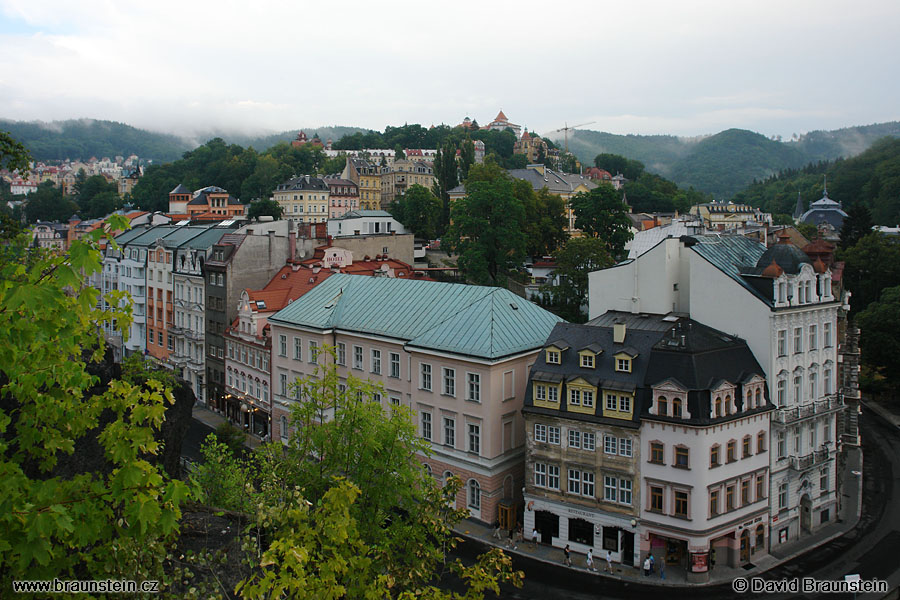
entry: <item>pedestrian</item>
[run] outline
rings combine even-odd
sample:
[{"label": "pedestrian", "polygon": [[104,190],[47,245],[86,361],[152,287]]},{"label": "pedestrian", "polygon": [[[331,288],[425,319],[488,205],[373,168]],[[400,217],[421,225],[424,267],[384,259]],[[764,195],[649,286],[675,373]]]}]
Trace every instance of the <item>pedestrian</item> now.
[{"label": "pedestrian", "polygon": [[665,572],[665,568],[666,562],[664,558],[663,560],[661,560],[660,568],[659,573],[660,571],[660,579],[664,580],[666,579]]},{"label": "pedestrian", "polygon": [[645,578],[646,577],[648,577],[650,573],[651,564],[650,557],[648,556],[643,563],[643,569]]},{"label": "pedestrian", "polygon": [[654,567],[655,564],[655,560],[652,553],[649,554],[650,568],[650,573],[652,574]]},{"label": "pedestrian", "polygon": [[521,523],[520,523],[517,528],[516,533],[516,541],[524,544],[524,529]]},{"label": "pedestrian", "polygon": [[611,564],[611,551],[608,550],[606,556],[606,560],[607,568],[608,572],[612,574],[613,570]]},{"label": "pedestrian", "polygon": [[493,537],[499,540],[502,539],[500,526],[499,521],[495,521],[494,528],[494,530],[492,536]]},{"label": "pedestrian", "polygon": [[716,560],[716,552],[715,548],[712,548],[710,552],[710,559],[709,557],[710,565],[710,569],[714,568]]},{"label": "pedestrian", "polygon": [[589,570],[596,572],[598,570],[594,566],[593,553],[593,549],[589,548],[587,555],[586,561],[586,565]]},{"label": "pedestrian", "polygon": [[538,532],[535,527],[532,532],[532,545],[535,549],[537,547],[538,537]]},{"label": "pedestrian", "polygon": [[564,561],[567,566],[571,567],[572,565],[570,555],[570,549],[569,544],[567,544],[564,549]]},{"label": "pedestrian", "polygon": [[510,528],[508,532],[508,537],[506,547],[510,549],[516,550],[517,546],[515,543],[515,529]]}]

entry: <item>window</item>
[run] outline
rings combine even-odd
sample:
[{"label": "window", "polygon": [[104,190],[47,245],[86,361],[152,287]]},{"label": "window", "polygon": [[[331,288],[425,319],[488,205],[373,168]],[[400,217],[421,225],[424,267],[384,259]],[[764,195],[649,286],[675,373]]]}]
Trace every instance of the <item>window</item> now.
[{"label": "window", "polygon": [[548,386],[548,401],[554,403],[559,403],[559,388],[555,386]]},{"label": "window", "polygon": [[626,358],[618,358],[616,361],[616,371],[623,372],[631,372],[631,363],[630,359]]},{"label": "window", "polygon": [[823,438],[825,443],[831,442],[831,425],[830,421],[828,417],[826,417],[823,424]]},{"label": "window", "polygon": [[829,484],[829,474],[827,468],[823,468],[820,473],[820,484],[819,482],[820,491],[824,493],[828,490]]},{"label": "window", "polygon": [[656,414],[659,416],[668,416],[668,405],[667,398],[663,396],[657,397]]},{"label": "window", "polygon": [[616,395],[612,394],[606,394],[606,409],[608,410],[615,411],[617,406],[617,399]]},{"label": "window", "polygon": [[689,448],[682,446],[676,446],[675,451],[675,462],[673,466],[686,469],[689,468]]},{"label": "window", "polygon": [[688,493],[684,491],[674,491],[674,516],[678,517],[687,518],[688,514]]},{"label": "window", "polygon": [[450,368],[443,368],[443,394],[450,396],[455,396],[455,370]]},{"label": "window", "polygon": [[480,454],[480,425],[470,423],[468,426],[468,451],[476,454]]},{"label": "window", "polygon": [[287,396],[287,374],[279,374],[280,388],[280,394],[283,396]]},{"label": "window", "polygon": [[427,412],[420,413],[421,423],[421,433],[424,440],[431,441],[432,437],[432,417],[431,413]]},{"label": "window", "polygon": [[294,345],[294,360],[300,361],[302,357],[302,338],[293,337]]},{"label": "window", "polygon": [[547,350],[547,364],[561,364],[561,356],[560,352],[552,350]]},{"label": "window", "polygon": [[604,435],[604,449],[605,453],[613,455],[617,455],[617,438],[613,436],[609,435]]},{"label": "window", "polygon": [[468,492],[468,508],[475,510],[480,510],[481,502],[481,492],[479,483],[474,479],[469,481]]},{"label": "window", "polygon": [[594,355],[590,354],[582,354],[581,357],[581,368],[594,368]]},{"label": "window", "polygon": [[730,511],[734,510],[735,506],[735,485],[730,485],[726,487],[726,511]]},{"label": "window", "polygon": [[547,487],[547,465],[543,463],[534,463],[534,485],[538,487]]},{"label": "window", "polygon": [[802,375],[798,373],[799,374],[795,374],[793,382],[794,384],[794,397],[795,403],[800,404],[802,400]]},{"label": "window", "polygon": [[616,477],[604,476],[604,500],[610,502],[616,502],[618,495],[618,483]]},{"label": "window", "polygon": [[595,451],[595,434],[592,432],[584,432],[582,436],[582,446],[584,450],[591,451]]},{"label": "window", "polygon": [[824,347],[828,348],[832,346],[832,322],[827,322],[823,324],[824,330]]},{"label": "window", "polygon": [[663,512],[664,509],[663,504],[663,488],[656,486],[650,486],[649,491],[650,500],[649,505],[649,510],[655,512]]},{"label": "window", "polygon": [[376,349],[371,349],[371,372],[374,374],[381,375],[381,351]]},{"label": "window", "polygon": [[757,435],[757,454],[765,452],[766,449],[765,444],[765,432],[760,431]]},{"label": "window", "polygon": [[788,505],[788,482],[782,482],[779,486],[778,504],[780,510],[786,509]]},{"label": "window", "polygon": [[747,435],[742,440],[742,458],[747,458],[751,456],[751,436]]},{"label": "window", "polygon": [[474,402],[480,402],[480,374],[474,373],[467,373],[468,385],[468,394],[467,399]]},{"label": "window", "polygon": [[777,390],[776,394],[778,405],[779,407],[783,407],[786,402],[786,381],[783,379],[779,379],[777,383]]},{"label": "window", "polygon": [[631,397],[629,396],[623,395],[619,397],[619,410],[622,412],[630,412],[631,408]]},{"label": "window", "polygon": [[809,350],[817,350],[817,325],[809,325]]},{"label": "window", "polygon": [[535,399],[539,401],[546,401],[547,397],[547,386],[542,384],[537,384],[535,387]]},{"label": "window", "polygon": [[444,438],[443,443],[448,446],[455,447],[455,418],[449,417],[443,417],[444,431]]},{"label": "window", "polygon": [[777,355],[780,357],[787,355],[786,336],[786,330],[779,330],[777,333]]},{"label": "window", "polygon": [[424,363],[420,363],[420,389],[431,391],[432,387],[432,383],[431,379],[432,375],[432,368],[430,364]]},{"label": "window", "polygon": [[664,445],[659,442],[651,442],[650,447],[650,460],[649,462],[657,464],[664,464]]},{"label": "window", "polygon": [[594,404],[594,396],[593,391],[589,390],[582,390],[582,405],[586,408],[592,408]]},{"label": "window", "polygon": [[802,327],[798,327],[794,329],[793,349],[794,353],[799,353],[803,351],[802,343],[803,339],[802,331]]},{"label": "window", "polygon": [[582,482],[582,495],[584,496],[593,498],[595,493],[594,474],[589,472],[581,472]]},{"label": "window", "polygon": [[719,489],[715,489],[710,491],[709,502],[709,511],[710,517],[716,517],[719,513]]},{"label": "window", "polygon": [[619,479],[619,503],[625,505],[632,505],[632,481],[625,479]]},{"label": "window", "polygon": [[557,426],[548,426],[548,443],[558,445],[560,444],[560,428]]},{"label": "window", "polygon": [[736,461],[736,440],[731,440],[727,442],[727,457],[726,459],[728,463]]},{"label": "window", "polygon": [[559,490],[560,484],[560,477],[559,466],[555,465],[548,465],[548,487],[551,489]]},{"label": "window", "polygon": [[786,445],[785,432],[779,430],[777,440],[777,459],[783,459],[786,454]]},{"label": "window", "polygon": [[353,369],[362,370],[363,368],[363,348],[360,346],[353,346],[354,355],[353,360]]},{"label": "window", "polygon": [[534,426],[534,438],[535,442],[547,442],[547,426],[543,424],[535,423]]},{"label": "window", "polygon": [[824,386],[823,394],[828,395],[833,392],[831,383],[832,379],[832,372],[830,367],[826,367],[824,370],[823,382]]},{"label": "window", "polygon": [[390,377],[396,378],[400,378],[400,357],[399,353],[395,353],[391,352],[390,355]]},{"label": "window", "polygon": [[346,365],[346,345],[341,342],[337,344],[337,365]]},{"label": "window", "polygon": [[711,468],[715,467],[720,466],[720,445],[713,445],[710,450],[710,466]]},{"label": "window", "polygon": [[633,450],[632,447],[632,442],[631,438],[626,438],[624,437],[619,439],[619,455],[626,457],[632,457]]},{"label": "window", "polygon": [[316,363],[318,358],[318,345],[317,341],[310,340],[308,344],[308,361],[311,363]]},{"label": "window", "polygon": [[581,495],[581,472],[577,470],[569,469],[568,472],[568,493],[573,494]]},{"label": "window", "polygon": [[581,448],[581,433],[576,430],[569,429],[568,434],[568,446],[571,448]]},{"label": "window", "polygon": [[717,396],[714,401],[713,416],[714,418],[723,416],[722,404],[722,400],[720,396]]},{"label": "window", "polygon": [[286,416],[280,416],[280,436],[282,440],[288,440],[288,424]]},{"label": "window", "polygon": [[676,418],[682,418],[682,400],[679,398],[674,398],[672,401],[672,406],[673,412],[672,416]]},{"label": "window", "polygon": [[750,479],[745,479],[741,481],[741,505],[744,506],[750,504]]},{"label": "window", "polygon": [[756,475],[756,501],[759,501],[765,498],[765,490],[764,485],[765,477],[761,474]]},{"label": "window", "polygon": [[570,388],[570,404],[578,407],[581,403],[581,390],[574,388]]}]

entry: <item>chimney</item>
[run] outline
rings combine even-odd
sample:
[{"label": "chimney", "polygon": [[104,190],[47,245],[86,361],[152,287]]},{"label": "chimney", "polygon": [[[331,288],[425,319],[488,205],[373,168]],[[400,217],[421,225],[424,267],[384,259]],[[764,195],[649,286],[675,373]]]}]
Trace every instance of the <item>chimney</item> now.
[{"label": "chimney", "polygon": [[626,335],[626,323],[622,320],[618,320],[614,325],[613,331],[614,337],[613,341],[617,344],[621,344],[624,343]]},{"label": "chimney", "polygon": [[294,230],[294,224],[293,220],[289,219],[288,224],[289,262],[293,262],[295,258],[296,234]]}]

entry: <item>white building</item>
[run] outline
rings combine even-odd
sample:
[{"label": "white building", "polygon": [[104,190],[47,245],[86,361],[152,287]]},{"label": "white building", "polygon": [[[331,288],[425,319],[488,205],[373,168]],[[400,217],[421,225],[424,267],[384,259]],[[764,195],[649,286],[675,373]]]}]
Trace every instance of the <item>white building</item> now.
[{"label": "white building", "polygon": [[836,518],[837,505],[836,477],[837,415],[844,405],[837,391],[837,317],[842,303],[832,295],[831,272],[818,260],[814,266],[803,252],[783,241],[769,249],[757,242],[740,236],[698,236],[664,240],[640,257],[589,275],[590,317],[595,317],[610,309],[637,313],[685,313],[708,325],[745,339],[766,374],[769,399],[777,408],[772,417],[772,451],[770,455],[770,548],[794,539]]},{"label": "white building", "polygon": [[332,237],[340,237],[381,234],[403,234],[407,233],[403,225],[396,220],[387,211],[377,210],[360,210],[349,212],[340,217],[327,220],[327,234]]}]

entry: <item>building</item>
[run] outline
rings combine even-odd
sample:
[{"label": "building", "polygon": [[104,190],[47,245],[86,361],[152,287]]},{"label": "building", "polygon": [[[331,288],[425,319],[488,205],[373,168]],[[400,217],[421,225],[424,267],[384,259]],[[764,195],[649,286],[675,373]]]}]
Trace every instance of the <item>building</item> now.
[{"label": "building", "polygon": [[325,177],[324,179],[329,188],[329,201],[328,218],[336,218],[359,208],[359,194],[358,185],[352,180],[334,177]]},{"label": "building", "polygon": [[121,177],[118,182],[118,192],[121,197],[131,193],[137,182],[143,174],[142,166],[138,165],[130,169],[123,171]]},{"label": "building", "polygon": [[[842,208],[842,204],[831,199],[827,195],[827,187],[823,193],[822,198],[810,204],[809,209],[795,217],[799,223],[811,224],[819,227],[825,225],[830,232],[836,236],[840,231],[847,214]],[[798,194],[798,209],[795,213],[802,209],[802,203]]]},{"label": "building", "polygon": [[380,174],[381,179],[380,190],[380,209],[386,208],[413,185],[420,185],[430,190],[434,184],[433,164],[429,162],[403,159],[404,160],[395,160],[392,166],[382,168]]},{"label": "building", "polygon": [[771,214],[763,212],[759,209],[745,204],[737,204],[722,201],[700,204],[691,207],[690,213],[700,219],[705,227],[712,230],[728,231],[750,227],[766,227],[772,225],[772,219]]},{"label": "building", "polygon": [[514,133],[517,138],[521,135],[521,125],[514,124],[510,122],[501,109],[493,121],[482,127],[482,129],[503,131],[504,130],[509,129]]},{"label": "building", "polygon": [[186,215],[192,219],[215,220],[224,220],[236,217],[242,217],[245,213],[245,207],[240,201],[229,194],[227,190],[216,186],[209,186],[197,190],[191,193],[183,184],[180,184],[169,193],[169,213],[176,215]]},{"label": "building", "polygon": [[382,210],[360,210],[349,212],[340,217],[328,220],[328,235],[334,238],[350,236],[369,235],[382,235],[403,234],[407,233],[403,225],[394,219],[390,213]]},{"label": "building", "polygon": [[531,136],[526,129],[515,143],[512,151],[516,154],[521,154],[525,155],[528,163],[536,163],[547,157],[548,153],[548,146],[538,135]]},{"label": "building", "polygon": [[707,236],[668,238],[637,258],[589,275],[590,317],[596,317],[611,309],[638,314],[678,312],[688,314],[710,326],[744,338],[766,375],[768,396],[776,408],[771,418],[769,543],[770,549],[808,534],[837,517],[837,495],[838,415],[844,408],[838,385],[837,325],[843,302],[833,294],[831,270],[820,261],[812,262],[808,256],[785,241],[767,249],[763,244],[741,236]]},{"label": "building", "polygon": [[[421,437],[432,445],[432,456],[419,458],[440,482],[455,474],[465,482],[455,506],[467,508],[472,518],[489,523],[497,519],[500,505],[509,513],[522,498],[524,445],[521,409],[528,369],[558,318],[504,289],[434,282],[334,274],[269,319],[273,343],[273,437],[287,440],[287,417],[294,402],[289,386],[294,380],[312,374],[316,366],[310,354],[327,345],[336,348],[336,363],[340,378],[352,375],[383,385],[383,395],[378,399],[386,408],[400,404],[412,410]],[[320,355],[318,362],[333,360],[327,355]]]},{"label": "building", "polygon": [[295,177],[284,183],[277,186],[273,193],[273,199],[283,208],[283,217],[307,223],[314,223],[325,222],[328,217],[329,195],[329,186],[326,180],[316,177],[305,176]]},{"label": "building", "polygon": [[564,173],[550,169],[542,164],[533,164],[524,169],[514,169],[507,171],[512,178],[528,181],[536,192],[545,187],[550,193],[558,195],[565,201],[568,224],[568,231],[570,235],[577,232],[574,224],[575,216],[569,202],[574,195],[583,192],[588,192],[597,187],[596,183],[589,178],[581,175]]},{"label": "building", "polygon": [[591,547],[623,564],[638,566],[649,553],[698,582],[708,579],[709,555],[714,547],[720,564],[738,566],[766,551],[768,515],[768,439],[771,405],[766,400],[763,372],[745,342],[682,316],[612,312],[603,314],[584,325],[556,324],[532,370],[524,411],[528,444],[526,460],[526,530],[537,528],[542,542],[584,553]]}]

